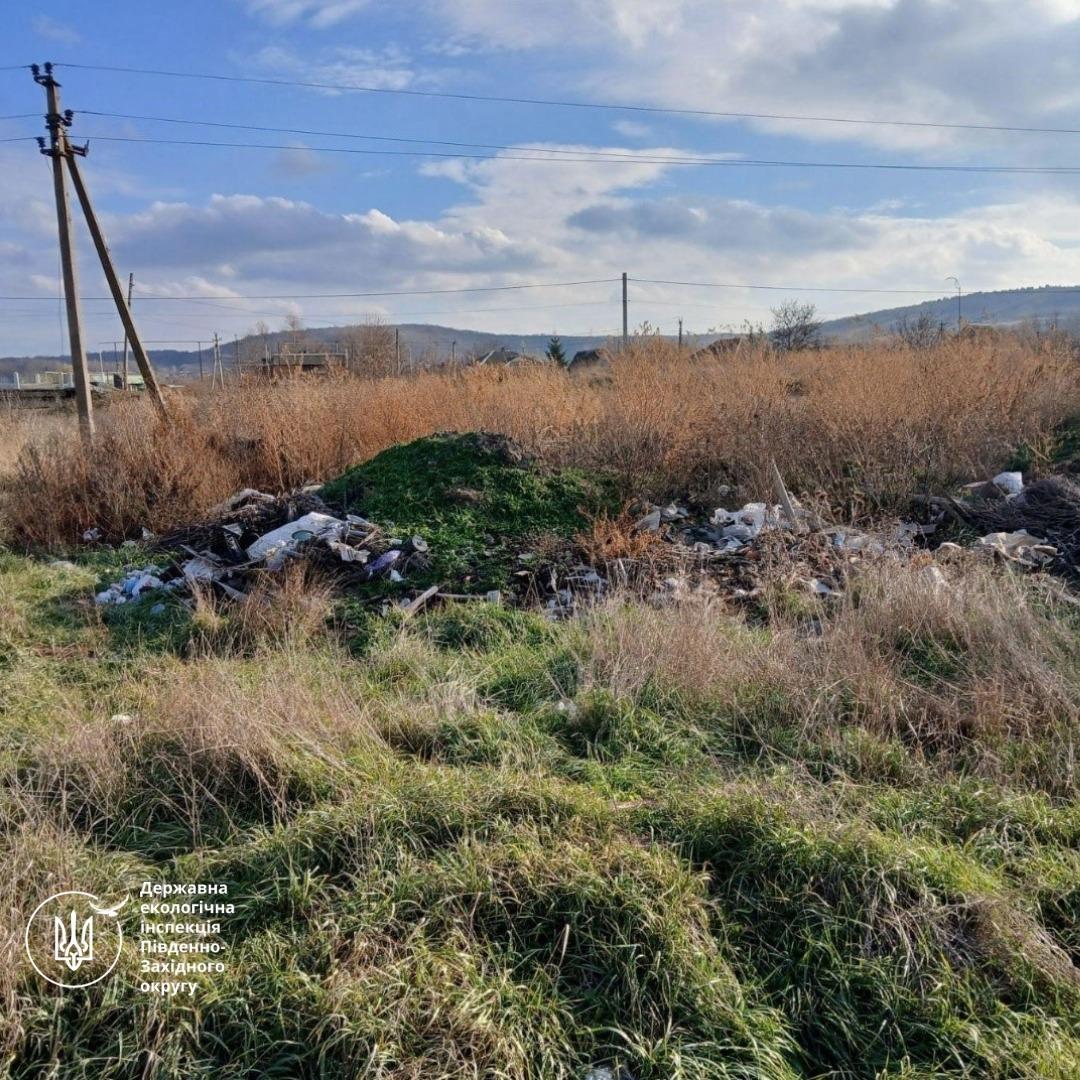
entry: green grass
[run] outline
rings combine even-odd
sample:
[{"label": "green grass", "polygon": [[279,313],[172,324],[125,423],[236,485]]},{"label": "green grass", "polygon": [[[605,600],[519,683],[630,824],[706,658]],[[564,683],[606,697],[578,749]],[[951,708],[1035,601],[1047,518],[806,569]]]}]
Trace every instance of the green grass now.
[{"label": "green grass", "polygon": [[[621,1067],[637,1080],[1019,1079],[1080,1077],[1080,801],[1067,788],[1069,746],[1053,723],[1018,738],[1057,771],[991,774],[985,758],[962,745],[930,755],[909,730],[873,727],[856,682],[836,694],[833,724],[811,724],[792,686],[765,685],[729,672],[700,691],[659,670],[625,691],[597,655],[619,624],[552,623],[535,614],[478,603],[445,607],[409,621],[375,619],[363,656],[348,656],[328,632],[300,647],[215,655],[162,646],[143,604],[106,623],[87,600],[105,565],[64,566],[0,556],[0,764],[3,774],[0,902],[14,912],[69,880],[111,897],[143,880],[225,882],[239,911],[222,921],[228,968],[191,998],[156,999],[137,992],[136,913],[127,913],[128,942],[118,973],[93,990],[57,994],[29,971],[15,941],[0,980],[0,1075],[13,1078],[370,1078],[374,1080],[580,1080],[593,1065]],[[915,696],[959,700],[988,670],[977,637],[930,624],[901,628],[879,644]],[[733,624],[723,643],[734,658],[769,646],[773,629]],[[395,512],[397,522],[420,522],[427,480]],[[391,510],[370,494],[355,504],[375,518]],[[456,512],[442,524],[451,538],[466,529]],[[114,712],[136,716],[135,727],[110,725]],[[968,738],[1006,746],[993,732]],[[832,648],[827,624],[816,648]]]},{"label": "green grass", "polygon": [[527,566],[518,559],[535,541],[550,538],[565,542],[585,526],[588,514],[615,507],[612,487],[603,481],[576,470],[555,470],[518,460],[500,437],[472,433],[457,435],[437,435],[392,448],[323,486],[320,493],[333,507],[368,517],[403,539],[419,534],[431,546],[431,569],[409,577],[415,587],[437,582],[455,591],[476,593],[509,587],[512,573]]}]

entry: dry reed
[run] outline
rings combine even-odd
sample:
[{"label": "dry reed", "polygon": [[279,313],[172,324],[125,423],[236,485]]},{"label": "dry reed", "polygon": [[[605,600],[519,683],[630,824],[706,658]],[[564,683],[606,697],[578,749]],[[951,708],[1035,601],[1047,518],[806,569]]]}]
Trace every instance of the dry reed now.
[{"label": "dry reed", "polygon": [[548,461],[611,471],[628,497],[690,496],[711,503],[720,484],[737,485],[740,499],[768,492],[767,462],[774,457],[793,491],[821,495],[835,511],[853,519],[883,509],[898,510],[915,492],[944,489],[1001,467],[1020,446],[1044,450],[1055,426],[1080,412],[1080,368],[1068,342],[1000,336],[950,341],[923,351],[881,344],[781,356],[754,350],[696,359],[661,341],[644,339],[607,365],[574,373],[537,363],[511,369],[469,368],[371,380],[344,377],[231,387],[215,394],[193,390],[173,397],[173,427],[162,428],[145,401],[121,403],[102,414],[97,449],[83,457],[73,427],[29,436],[7,485],[5,513],[12,539],[29,544],[65,545],[95,525],[111,540],[136,535],[143,525],[159,531],[191,519],[237,488],[248,485],[278,491],[329,478],[391,445],[441,430],[485,429],[505,433]]}]

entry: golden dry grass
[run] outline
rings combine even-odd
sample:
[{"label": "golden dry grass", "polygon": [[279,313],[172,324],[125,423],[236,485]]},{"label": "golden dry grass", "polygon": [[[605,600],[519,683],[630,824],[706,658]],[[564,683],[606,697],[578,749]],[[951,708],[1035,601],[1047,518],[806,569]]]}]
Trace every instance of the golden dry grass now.
[{"label": "golden dry grass", "polygon": [[609,470],[618,477],[628,497],[686,495],[712,502],[719,484],[736,484],[741,498],[768,492],[767,463],[774,457],[793,491],[823,496],[834,512],[853,517],[902,506],[913,493],[944,488],[1000,468],[1021,444],[1039,454],[1049,443],[1054,426],[1080,412],[1080,367],[1068,342],[1000,336],[957,340],[920,352],[888,343],[783,356],[753,350],[696,360],[663,341],[643,339],[605,367],[574,373],[539,364],[509,369],[476,368],[373,380],[346,378],[237,386],[215,394],[193,391],[173,398],[173,426],[163,429],[144,400],[118,404],[102,414],[97,448],[89,460],[82,455],[73,429],[12,434],[0,460],[17,458],[4,507],[13,539],[28,543],[64,544],[96,525],[112,540],[136,534],[143,525],[158,530],[192,519],[241,485],[280,490],[331,477],[389,446],[440,430],[484,429],[506,433],[548,461]]}]

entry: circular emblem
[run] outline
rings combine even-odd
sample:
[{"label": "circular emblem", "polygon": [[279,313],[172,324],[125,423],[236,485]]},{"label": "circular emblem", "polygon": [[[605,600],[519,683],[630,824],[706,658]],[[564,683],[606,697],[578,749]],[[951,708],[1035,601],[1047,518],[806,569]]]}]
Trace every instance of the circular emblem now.
[{"label": "circular emblem", "polygon": [[54,894],[38,905],[28,921],[24,937],[26,951],[32,965],[43,978],[57,986],[73,989],[88,987],[106,977],[118,963],[122,945],[122,928],[117,914],[127,899],[110,908],[91,893],[73,890]]}]

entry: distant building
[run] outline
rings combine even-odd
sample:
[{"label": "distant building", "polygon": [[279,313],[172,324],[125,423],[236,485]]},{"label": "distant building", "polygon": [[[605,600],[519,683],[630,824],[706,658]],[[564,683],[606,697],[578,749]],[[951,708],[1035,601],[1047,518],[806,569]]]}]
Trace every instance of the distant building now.
[{"label": "distant building", "polygon": [[[123,390],[123,372],[90,373],[90,383],[92,387],[101,390]],[[141,374],[129,373],[128,378],[128,389],[134,391],[145,391],[145,382]]]}]

